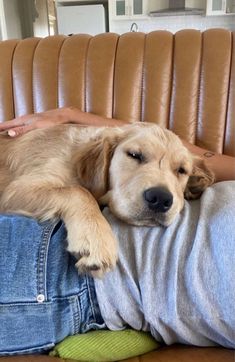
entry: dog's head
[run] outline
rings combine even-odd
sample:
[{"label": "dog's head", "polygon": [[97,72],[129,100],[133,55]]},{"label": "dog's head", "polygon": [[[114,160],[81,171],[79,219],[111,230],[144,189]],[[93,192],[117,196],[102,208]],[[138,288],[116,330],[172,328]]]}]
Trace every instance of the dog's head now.
[{"label": "dog's head", "polygon": [[182,209],[184,204],[184,198],[191,199],[198,198],[205,188],[213,183],[213,175],[205,166],[202,160],[192,155],[183,145],[179,138],[169,130],[163,129],[156,125],[144,123],[140,123],[122,127],[117,129],[109,128],[100,133],[100,136],[84,145],[84,150],[80,153],[77,163],[77,170],[78,176],[83,186],[90,190],[93,195],[102,203],[107,205],[116,216],[129,223],[136,225],[155,225],[159,223],[166,226],[170,224]]}]

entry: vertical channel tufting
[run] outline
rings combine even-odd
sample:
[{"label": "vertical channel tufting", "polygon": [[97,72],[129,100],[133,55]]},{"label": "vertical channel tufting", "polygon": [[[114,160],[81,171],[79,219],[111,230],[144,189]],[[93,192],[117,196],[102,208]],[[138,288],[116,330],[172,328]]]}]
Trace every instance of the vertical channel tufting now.
[{"label": "vertical channel tufting", "polygon": [[19,41],[11,40],[0,42],[0,122],[34,111],[39,112],[58,107],[73,106],[108,117],[112,116],[132,122],[140,120],[159,123],[163,126],[168,126],[178,134],[190,141],[212,150],[235,156],[235,34],[223,29],[211,29],[201,33],[195,30],[186,30],[178,32],[175,36],[165,31],[156,31],[146,35],[141,33],[128,33],[121,36],[109,33],[93,37],[83,34],[70,37],[56,36],[43,39],[32,38]]},{"label": "vertical channel tufting", "polygon": [[0,42],[0,122],[2,122],[14,118],[15,113],[14,112],[14,103],[13,90],[12,69],[12,65],[14,53],[16,47],[18,42],[17,40],[9,40],[7,41]]},{"label": "vertical channel tufting", "polygon": [[48,37],[44,39],[40,40],[36,49],[33,62],[33,92],[34,112],[40,112],[45,111],[51,109],[57,108],[58,104],[58,72],[60,51],[62,46],[63,42],[66,38],[65,36],[55,36],[53,37]]},{"label": "vertical channel tufting", "polygon": [[34,53],[37,46],[40,40],[39,38],[29,38],[19,42],[15,50],[13,61],[12,74],[13,72],[13,90],[15,110],[15,117],[19,116],[32,113],[34,109],[33,108],[32,82],[33,63]]},{"label": "vertical channel tufting", "polygon": [[202,146],[216,152],[222,152],[223,150],[224,135],[226,120],[228,97],[228,88],[230,73],[231,47],[231,34],[229,31],[221,29],[211,29],[203,32],[202,55],[201,80],[200,88],[197,138],[196,143],[200,146]]},{"label": "vertical channel tufting", "polygon": [[107,117],[112,117],[113,88],[114,74],[114,68],[116,49],[119,35],[111,33],[105,33],[93,37],[90,42],[89,45],[87,57],[86,78],[86,111]]},{"label": "vertical channel tufting", "polygon": [[67,38],[64,42],[61,49],[60,54],[58,77],[58,107],[73,106],[85,111],[85,73],[86,69],[87,53],[89,42],[92,37],[86,34],[79,34]]},{"label": "vertical channel tufting", "polygon": [[119,119],[131,122],[141,121],[142,91],[142,80],[143,62],[145,43],[145,34],[141,33],[127,33],[119,37],[117,49],[115,66],[114,85],[114,100],[113,117]]},{"label": "vertical channel tufting", "polygon": [[194,142],[196,137],[198,102],[199,81],[201,54],[201,33],[196,30],[183,30],[176,33],[174,37],[174,49],[173,70],[172,87],[171,104],[169,124],[169,128],[183,138],[190,142]]},{"label": "vertical channel tufting", "polygon": [[224,153],[228,155],[235,156],[235,32],[233,32],[232,35],[232,43],[231,64],[231,71],[230,76],[229,95],[228,104],[227,121],[225,135]]},{"label": "vertical channel tufting", "polygon": [[168,123],[169,106],[171,89],[172,53],[173,49],[173,36],[170,32],[164,31],[156,31],[149,33],[146,37],[145,51],[144,58],[143,80],[142,113],[142,121],[157,123],[162,126],[167,127]]}]

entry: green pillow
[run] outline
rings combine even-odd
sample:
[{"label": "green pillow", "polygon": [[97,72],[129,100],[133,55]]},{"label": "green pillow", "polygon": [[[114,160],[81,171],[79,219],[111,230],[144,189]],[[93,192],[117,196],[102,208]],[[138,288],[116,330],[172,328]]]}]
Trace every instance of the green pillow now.
[{"label": "green pillow", "polygon": [[110,361],[117,361],[137,356],[151,351],[159,347],[159,345],[149,333],[128,329],[120,331],[113,331],[101,330],[93,331],[83,334],[68,337],[56,346],[50,355],[53,356],[81,361],[103,362]]}]

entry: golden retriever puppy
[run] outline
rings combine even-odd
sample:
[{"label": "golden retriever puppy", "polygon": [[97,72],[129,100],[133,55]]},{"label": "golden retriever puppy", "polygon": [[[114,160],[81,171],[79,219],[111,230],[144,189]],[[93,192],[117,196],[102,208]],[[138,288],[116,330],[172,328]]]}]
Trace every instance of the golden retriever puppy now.
[{"label": "golden retriever puppy", "polygon": [[46,129],[32,131],[16,139],[0,136],[0,213],[16,213],[34,217],[42,221],[50,219],[60,218],[64,221],[68,234],[68,251],[76,255],[78,259],[77,266],[81,272],[89,272],[94,276],[100,276],[115,265],[117,257],[117,244],[110,227],[100,211],[97,201],[108,206],[115,215],[128,223],[136,225],[169,225],[183,208],[185,195],[189,198],[196,198],[209,185],[213,182],[213,176],[200,160],[191,155],[175,134],[154,124],[140,123],[117,128],[80,127],[72,125],[61,125]]}]

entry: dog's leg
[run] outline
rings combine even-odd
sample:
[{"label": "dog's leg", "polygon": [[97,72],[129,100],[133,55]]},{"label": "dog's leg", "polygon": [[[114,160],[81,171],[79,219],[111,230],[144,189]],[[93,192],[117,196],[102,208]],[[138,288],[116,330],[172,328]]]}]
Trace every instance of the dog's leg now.
[{"label": "dog's leg", "polygon": [[81,272],[88,272],[94,276],[100,276],[115,265],[117,257],[117,243],[110,226],[102,214],[96,201],[90,193],[85,189],[79,186],[63,187],[57,185],[40,182],[28,179],[14,181],[5,189],[0,201],[0,212],[12,212],[26,215],[34,217],[40,220],[48,220],[58,217],[63,219],[68,233],[68,251],[78,257],[78,261],[76,265]]}]

